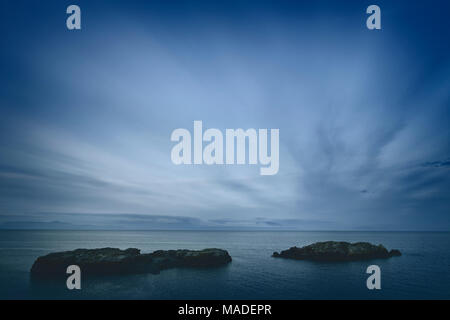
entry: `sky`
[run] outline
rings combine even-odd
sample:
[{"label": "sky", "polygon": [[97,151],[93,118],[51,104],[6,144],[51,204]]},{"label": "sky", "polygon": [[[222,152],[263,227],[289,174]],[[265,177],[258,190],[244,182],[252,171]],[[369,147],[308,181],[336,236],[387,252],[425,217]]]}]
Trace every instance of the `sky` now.
[{"label": "sky", "polygon": [[[0,7],[0,228],[181,229],[356,230],[450,230],[450,29],[448,1],[56,1],[6,1]],[[261,177],[258,165],[173,165],[170,156],[174,143],[169,139],[173,130],[183,128],[193,131],[193,120],[202,120],[204,128],[231,129],[279,129],[280,161],[278,174]],[[81,30],[67,30],[66,9],[72,3],[81,7]],[[368,30],[366,8],[375,3],[381,8],[381,30]]]}]

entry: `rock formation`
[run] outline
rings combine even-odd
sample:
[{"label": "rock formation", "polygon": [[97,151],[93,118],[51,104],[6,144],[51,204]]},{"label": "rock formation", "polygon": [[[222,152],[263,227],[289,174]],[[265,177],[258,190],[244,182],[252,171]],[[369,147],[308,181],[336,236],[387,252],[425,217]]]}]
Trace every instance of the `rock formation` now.
[{"label": "rock formation", "polygon": [[71,251],[53,253],[37,258],[31,269],[31,274],[32,278],[52,278],[67,277],[66,270],[69,265],[76,265],[80,267],[83,275],[108,275],[115,274],[158,273],[162,270],[170,268],[183,267],[193,267],[198,268],[223,266],[232,261],[230,256],[226,250],[212,248],[197,251],[193,250],[159,250],[152,253],[145,254],[141,254],[139,249],[131,248],[124,250],[113,248],[101,248],[99,249],[78,249]]},{"label": "rock formation", "polygon": [[383,259],[401,255],[400,251],[395,249],[389,251],[382,245],[375,245],[365,242],[352,243],[346,242],[326,241],[328,242],[319,242],[299,248],[295,247],[279,252],[274,252],[272,256],[276,257],[299,260],[330,261],[350,261],[374,259]]}]

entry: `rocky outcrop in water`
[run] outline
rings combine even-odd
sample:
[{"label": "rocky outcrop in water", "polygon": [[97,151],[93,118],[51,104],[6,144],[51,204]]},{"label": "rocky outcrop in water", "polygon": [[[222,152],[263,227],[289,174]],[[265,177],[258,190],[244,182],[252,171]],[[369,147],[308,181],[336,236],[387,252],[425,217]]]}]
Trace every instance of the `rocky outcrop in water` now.
[{"label": "rocky outcrop in water", "polygon": [[275,257],[299,260],[330,261],[330,262],[339,261],[352,261],[374,259],[383,259],[401,255],[400,251],[395,249],[389,251],[382,245],[375,245],[365,242],[352,243],[346,242],[326,241],[328,242],[319,242],[299,248],[295,247],[279,252],[274,252],[272,256]]},{"label": "rocky outcrop in water", "polygon": [[226,250],[213,248],[196,251],[197,250],[159,250],[152,253],[145,254],[141,254],[139,249],[131,248],[124,250],[113,248],[101,248],[99,249],[78,249],[71,251],[53,253],[37,258],[31,269],[31,275],[33,279],[67,277],[66,270],[69,265],[76,265],[80,267],[83,275],[110,275],[115,274],[158,273],[162,270],[170,268],[185,267],[197,268],[214,267],[225,265],[232,260],[230,256]]}]

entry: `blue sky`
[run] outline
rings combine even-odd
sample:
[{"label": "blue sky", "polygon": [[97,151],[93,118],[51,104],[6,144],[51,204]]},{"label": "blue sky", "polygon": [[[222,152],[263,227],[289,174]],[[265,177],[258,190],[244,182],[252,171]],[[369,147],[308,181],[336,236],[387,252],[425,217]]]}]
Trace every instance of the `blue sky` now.
[{"label": "blue sky", "polygon": [[[0,226],[57,221],[62,224],[106,228],[198,229],[209,228],[251,228],[325,230],[450,230],[450,44],[449,6],[447,1],[346,1],[342,4],[335,1],[48,1],[44,2],[2,1],[0,17],[0,111]],[[260,176],[258,166],[175,166],[170,159],[172,131],[178,127],[192,130],[193,120],[202,120],[204,128],[280,128],[280,167],[277,176]],[[65,25],[66,7],[74,2],[82,8],[82,31],[68,31]],[[371,4],[380,5],[383,29],[371,31],[366,28],[366,7]]]}]

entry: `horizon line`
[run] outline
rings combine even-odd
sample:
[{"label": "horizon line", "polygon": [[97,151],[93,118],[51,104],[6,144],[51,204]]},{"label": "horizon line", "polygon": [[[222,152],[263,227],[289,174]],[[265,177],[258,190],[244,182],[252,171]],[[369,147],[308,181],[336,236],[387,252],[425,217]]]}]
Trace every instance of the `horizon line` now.
[{"label": "horizon line", "polygon": [[206,232],[210,231],[231,232],[393,232],[412,232],[445,233],[449,233],[450,230],[331,230],[310,230],[288,229],[277,230],[275,229],[218,229],[211,228],[209,229],[62,229],[42,228],[38,229],[34,228],[0,228],[0,231],[140,231],[138,232],[147,231],[169,231],[173,232],[182,231],[189,231],[196,232],[201,231]]}]

